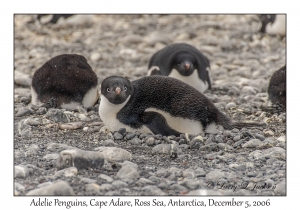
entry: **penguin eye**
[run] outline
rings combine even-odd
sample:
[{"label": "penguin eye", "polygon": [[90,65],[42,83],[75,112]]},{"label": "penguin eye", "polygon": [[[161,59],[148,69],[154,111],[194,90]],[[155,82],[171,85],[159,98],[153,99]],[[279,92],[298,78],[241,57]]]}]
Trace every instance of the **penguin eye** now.
[{"label": "penguin eye", "polygon": [[107,88],[107,92],[110,92],[110,88]]},{"label": "penguin eye", "polygon": [[124,91],[127,91],[127,87],[124,87]]}]

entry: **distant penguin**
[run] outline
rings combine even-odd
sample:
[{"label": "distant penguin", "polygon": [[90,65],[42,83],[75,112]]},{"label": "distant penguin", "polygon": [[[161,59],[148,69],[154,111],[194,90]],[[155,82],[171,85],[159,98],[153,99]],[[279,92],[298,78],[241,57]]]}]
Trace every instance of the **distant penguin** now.
[{"label": "distant penguin", "polygon": [[61,18],[66,19],[74,15],[72,14],[52,14],[54,15],[46,14],[38,14],[37,17],[38,20],[45,24],[48,23],[53,23],[53,24],[57,23],[57,21]]},{"label": "distant penguin", "polygon": [[273,105],[277,106],[284,110],[286,109],[286,65],[282,67],[279,70],[275,71],[270,80],[268,88],[268,96]]},{"label": "distant penguin", "polygon": [[176,43],[167,46],[153,55],[152,56],[149,62],[148,69],[148,75],[160,75],[172,77],[180,80],[192,86],[202,93],[206,90],[211,88],[210,66],[209,61],[199,50],[192,46],[188,44],[182,43]]},{"label": "distant penguin", "polygon": [[286,15],[278,14],[262,14],[264,15],[259,15],[259,18],[261,22],[261,27],[260,32],[269,34],[274,35],[278,35],[285,36],[286,34]]},{"label": "distant penguin", "polygon": [[64,54],[52,58],[34,73],[32,80],[31,92],[32,94],[32,104],[37,105],[41,105],[49,107],[74,108],[79,105],[83,105],[85,107],[90,107],[94,105],[99,96],[97,85],[97,77],[85,58],[84,56],[73,54]]},{"label": "distant penguin", "polygon": [[44,24],[48,24],[50,23],[60,25],[60,26],[77,25],[91,24],[93,21],[93,15],[83,15],[65,14],[51,14],[53,15],[47,14],[39,14],[38,16],[37,14],[37,19],[40,23]]},{"label": "distant penguin", "polygon": [[148,133],[159,134],[167,136],[172,135],[179,136],[181,133],[198,134],[204,131],[207,133],[214,133],[224,129],[231,129],[235,127],[252,126],[258,126],[258,123],[248,123],[234,122],[218,110],[211,101],[198,91],[191,86],[174,78],[156,75],[154,76],[148,76],[131,82],[127,79],[117,76],[112,76],[104,79],[101,85],[101,99],[99,109],[99,113],[100,117],[109,130],[116,131],[124,127],[128,132],[137,130],[144,133]]}]

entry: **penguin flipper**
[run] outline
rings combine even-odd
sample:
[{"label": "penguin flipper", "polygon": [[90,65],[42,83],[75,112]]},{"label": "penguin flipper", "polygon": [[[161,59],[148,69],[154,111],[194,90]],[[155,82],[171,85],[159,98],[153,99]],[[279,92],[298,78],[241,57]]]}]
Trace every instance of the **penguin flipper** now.
[{"label": "penguin flipper", "polygon": [[168,136],[172,135],[179,136],[181,133],[171,128],[167,123],[165,119],[161,114],[154,112],[144,112],[141,118],[142,123],[147,127],[155,134],[160,134],[164,136]]}]

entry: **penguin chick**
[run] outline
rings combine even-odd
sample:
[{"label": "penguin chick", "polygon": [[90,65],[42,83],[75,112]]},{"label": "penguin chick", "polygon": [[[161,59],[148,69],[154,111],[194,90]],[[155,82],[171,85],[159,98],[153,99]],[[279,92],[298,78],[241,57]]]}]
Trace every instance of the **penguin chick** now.
[{"label": "penguin chick", "polygon": [[210,65],[207,57],[202,54],[199,50],[192,46],[184,43],[176,43],[167,46],[161,50],[155,53],[151,58],[148,65],[148,75],[160,75],[172,77],[180,80],[192,86],[202,93],[209,88],[210,90],[212,82],[210,75]]},{"label": "penguin chick", "polygon": [[72,109],[79,105],[83,105],[85,108],[93,106],[97,100],[99,96],[97,88],[97,77],[85,58],[84,56],[73,54],[64,54],[52,58],[34,73],[32,80],[31,90],[32,96],[32,104],[37,105],[42,105],[47,107],[62,108],[68,108]]},{"label": "penguin chick", "polygon": [[145,133],[161,134],[166,136],[173,135],[178,136],[182,133],[188,133],[196,135],[204,131],[208,133],[214,133],[224,129],[231,129],[235,127],[240,128],[246,126],[259,126],[259,123],[248,123],[234,122],[217,109],[212,102],[201,93],[191,86],[179,80],[169,77],[155,75],[142,78],[131,82],[127,79],[117,76],[112,76],[104,79],[101,85],[101,99],[99,109],[99,113],[100,117],[106,126],[112,131],[116,131],[123,127],[128,131],[139,131]]},{"label": "penguin chick", "polygon": [[282,67],[279,70],[275,71],[270,80],[268,88],[268,96],[273,105],[278,106],[282,109],[285,110],[286,110],[286,65]]},{"label": "penguin chick", "polygon": [[272,35],[278,35],[285,36],[286,34],[286,15],[278,14],[262,14],[264,15],[259,15],[259,18],[261,22],[261,27],[260,32],[265,33]]}]

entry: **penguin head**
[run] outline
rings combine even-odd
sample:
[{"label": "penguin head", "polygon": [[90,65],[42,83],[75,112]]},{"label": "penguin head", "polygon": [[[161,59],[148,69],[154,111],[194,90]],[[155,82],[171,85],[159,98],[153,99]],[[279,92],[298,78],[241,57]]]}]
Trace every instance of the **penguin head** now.
[{"label": "penguin head", "polygon": [[190,76],[194,71],[197,67],[196,65],[197,65],[195,57],[189,53],[180,53],[175,56],[172,63],[172,69],[176,69],[182,76]]},{"label": "penguin head", "polygon": [[259,18],[261,22],[261,27],[260,32],[262,33],[266,33],[267,24],[268,25],[273,24],[276,18],[276,15],[274,14],[261,14],[263,15],[259,15]]},{"label": "penguin head", "polygon": [[130,81],[127,79],[123,77],[117,76],[112,76],[103,80],[102,84],[101,85],[101,95],[105,96],[110,103],[115,104],[120,104],[124,102],[129,96],[133,94],[133,87]]}]

